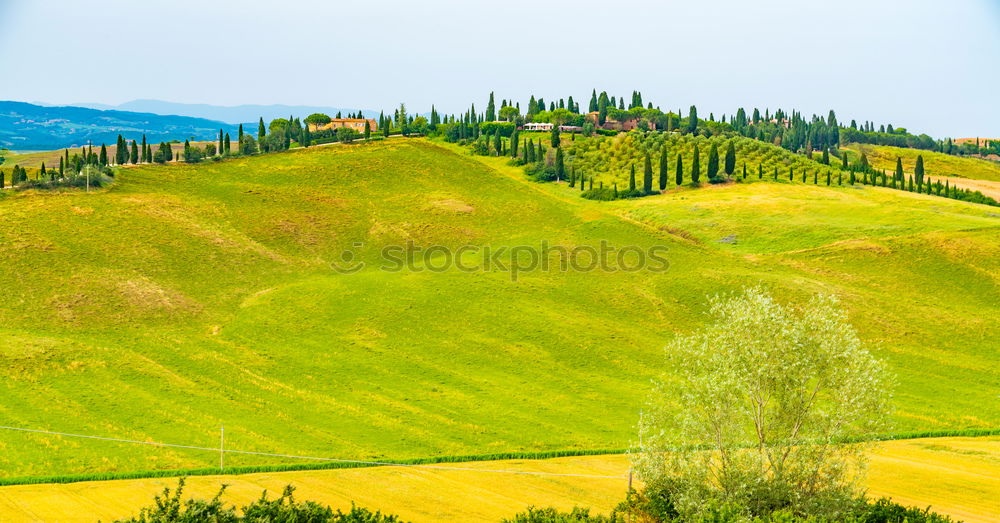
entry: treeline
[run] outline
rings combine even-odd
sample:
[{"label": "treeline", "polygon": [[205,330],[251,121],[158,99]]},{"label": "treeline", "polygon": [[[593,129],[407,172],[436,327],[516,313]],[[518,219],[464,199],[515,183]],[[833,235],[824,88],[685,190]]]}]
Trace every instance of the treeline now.
[{"label": "treeline", "polygon": [[[447,128],[441,133],[451,141],[477,139],[481,130],[476,127],[498,121],[511,122],[517,127],[533,121],[582,127],[585,135],[603,131],[600,127],[609,121],[633,121],[639,130],[659,130],[713,136],[731,132],[776,145],[795,153],[821,152],[851,142],[914,148],[959,155],[973,155],[1000,154],[1000,141],[955,144],[951,138],[937,140],[925,134],[913,135],[904,128],[885,124],[876,127],[875,122],[853,120],[847,125],[842,125],[832,110],[825,116],[814,115],[808,118],[795,111],[739,108],[735,113],[717,118],[711,112],[707,118],[699,118],[696,106],[691,106],[685,115],[681,109],[665,111],[649,102],[644,102],[641,92],[633,91],[627,101],[625,96],[616,97],[605,92],[598,93],[593,89],[586,113],[572,96],[548,102],[541,97],[531,96],[523,113],[519,102],[504,99],[497,105],[491,92],[484,112],[477,112],[474,104],[463,115],[442,118],[432,116],[429,129],[436,132],[439,123],[458,128]],[[585,115],[596,112],[596,127]]]},{"label": "treeline", "polygon": [[[300,501],[294,497],[294,487],[287,485],[278,498],[268,498],[266,491],[256,500],[238,509],[222,502],[225,485],[211,499],[183,498],[185,481],[182,477],[176,489],[166,488],[156,496],[150,506],[140,508],[136,516],[120,519],[115,523],[191,523],[209,521],[220,523],[280,522],[287,523],[400,523],[404,521],[400,516],[355,506],[346,512],[312,501]],[[630,490],[627,495],[608,515],[592,514],[590,509],[577,507],[569,511],[531,507],[499,521],[502,523],[623,523],[634,521],[653,523],[686,523],[676,508],[669,489],[653,486],[638,490]],[[923,509],[907,507],[885,498],[873,502],[862,499],[856,500],[851,508],[835,521],[851,523],[951,523],[951,518]],[[753,520],[757,523],[825,523],[833,520],[798,514],[777,505],[767,513],[748,515],[740,506],[722,505],[708,509],[712,521],[718,523],[733,523]]]}]

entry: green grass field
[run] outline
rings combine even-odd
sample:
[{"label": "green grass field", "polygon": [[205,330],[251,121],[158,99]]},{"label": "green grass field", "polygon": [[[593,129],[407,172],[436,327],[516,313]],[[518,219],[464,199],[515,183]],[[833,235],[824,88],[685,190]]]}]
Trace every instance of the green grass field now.
[{"label": "green grass field", "polygon": [[[662,348],[673,335],[700,326],[707,296],[762,282],[782,299],[800,302],[817,290],[840,294],[857,328],[898,375],[895,417],[898,431],[999,426],[1000,408],[995,400],[1000,362],[1000,221],[991,208],[887,189],[757,183],[679,190],[639,200],[602,203],[585,200],[563,184],[535,184],[502,159],[469,156],[463,149],[419,139],[396,139],[364,145],[324,147],[200,165],[146,166],[124,169],[110,189],[101,192],[19,193],[0,199],[0,322],[0,425],[213,447],[224,424],[227,448],[347,458],[401,458],[527,450],[628,447],[651,378],[664,371]],[[515,283],[505,272],[385,272],[375,269],[381,247],[411,241],[416,244],[513,246],[548,241],[554,245],[667,245],[672,269],[666,273],[555,272],[524,274]],[[217,463],[212,453],[0,431],[0,476],[19,476],[205,467]],[[349,248],[370,267],[354,274],[339,274],[330,267]],[[231,466],[291,462],[277,458],[236,457]]]},{"label": "green grass field", "polygon": [[915,165],[917,156],[922,155],[924,159],[926,175],[934,177],[949,176],[956,176],[966,178],[1000,182],[1000,162],[968,157],[963,157],[930,151],[925,151],[914,149],[864,144],[849,144],[842,149],[848,153],[850,161],[854,162],[862,152],[866,154],[870,163],[873,167],[891,172],[895,169],[897,158],[901,158],[905,173],[912,173]]}]

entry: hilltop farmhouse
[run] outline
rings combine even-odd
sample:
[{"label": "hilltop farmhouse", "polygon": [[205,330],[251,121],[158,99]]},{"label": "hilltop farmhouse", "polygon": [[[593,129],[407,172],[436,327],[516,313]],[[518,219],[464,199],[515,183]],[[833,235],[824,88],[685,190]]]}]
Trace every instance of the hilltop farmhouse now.
[{"label": "hilltop farmhouse", "polygon": [[365,131],[365,123],[368,122],[371,132],[377,131],[378,126],[377,121],[373,119],[353,118],[332,118],[329,123],[323,124],[307,124],[311,132],[334,129],[344,127],[352,129],[361,133]]}]

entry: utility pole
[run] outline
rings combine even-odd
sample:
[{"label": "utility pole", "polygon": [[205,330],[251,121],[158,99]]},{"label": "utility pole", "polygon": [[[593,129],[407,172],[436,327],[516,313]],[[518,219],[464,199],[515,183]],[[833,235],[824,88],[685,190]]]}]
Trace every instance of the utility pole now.
[{"label": "utility pole", "polygon": [[220,472],[224,472],[224,426],[220,426]]}]

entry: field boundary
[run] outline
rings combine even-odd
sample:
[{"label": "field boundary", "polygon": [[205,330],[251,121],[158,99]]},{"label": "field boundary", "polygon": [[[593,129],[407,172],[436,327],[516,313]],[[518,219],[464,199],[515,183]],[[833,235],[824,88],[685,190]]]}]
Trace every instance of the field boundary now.
[{"label": "field boundary", "polygon": [[[511,460],[540,460],[557,458],[627,454],[637,449],[631,448],[612,449],[571,449],[544,451],[518,451],[488,454],[443,456],[394,460],[369,461],[359,460],[330,461],[322,463],[259,465],[226,467],[222,469],[214,467],[190,469],[173,469],[67,475],[0,478],[0,486],[47,484],[63,484],[80,482],[179,477],[183,476],[236,475],[259,473],[366,468],[396,466],[407,467],[418,467],[450,463],[466,463]],[[988,429],[960,429],[881,434],[842,439],[837,443],[855,443],[950,437],[977,437],[1000,436],[1000,428]],[[484,470],[484,472],[507,472]],[[574,474],[552,474],[570,476]],[[219,449],[210,449],[216,453]]]}]

